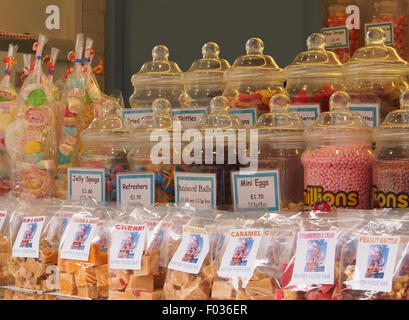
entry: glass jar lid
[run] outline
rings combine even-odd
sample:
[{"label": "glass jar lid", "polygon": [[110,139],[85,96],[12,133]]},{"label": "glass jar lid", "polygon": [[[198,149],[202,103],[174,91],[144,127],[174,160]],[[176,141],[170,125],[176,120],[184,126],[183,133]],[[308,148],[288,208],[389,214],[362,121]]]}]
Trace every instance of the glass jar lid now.
[{"label": "glass jar lid", "polygon": [[283,70],[279,68],[275,61],[271,56],[263,54],[264,48],[264,44],[262,40],[258,38],[252,38],[247,41],[245,46],[246,54],[241,56],[236,59],[232,67],[225,72],[225,77],[227,81],[270,81],[283,80]]},{"label": "glass jar lid", "polygon": [[201,130],[210,129],[219,129],[223,130],[232,129],[244,129],[238,117],[234,115],[232,115],[228,112],[229,108],[229,101],[226,97],[222,96],[217,96],[212,99],[210,103],[210,113],[202,117],[198,124],[196,128]]},{"label": "glass jar lid", "polygon": [[333,52],[325,50],[325,35],[318,33],[314,33],[309,36],[306,43],[308,50],[304,52],[299,53],[291,64],[283,69],[287,78],[311,77],[342,77],[342,64]]},{"label": "glass jar lid", "polygon": [[405,91],[401,93],[400,102],[401,106],[399,110],[395,110],[389,113],[383,122],[373,130],[373,138],[375,142],[380,141],[409,141],[409,91]]},{"label": "glass jar lid", "polygon": [[278,140],[304,141],[303,133],[304,129],[302,121],[298,115],[288,111],[290,104],[290,99],[287,94],[277,94],[270,99],[270,112],[261,115],[253,129],[258,129],[258,136],[259,140],[267,141]]},{"label": "glass jar lid", "polygon": [[226,59],[219,58],[220,50],[219,46],[214,42],[209,42],[204,44],[202,48],[202,53],[203,57],[194,61],[190,68],[183,75],[185,83],[198,83],[196,82],[202,83],[211,82],[209,83],[220,82],[224,82],[224,72],[231,67],[229,63]]},{"label": "glass jar lid", "polygon": [[347,93],[343,91],[336,91],[330,98],[330,111],[328,112],[321,113],[310,127],[306,128],[304,132],[305,141],[311,141],[324,142],[341,140],[353,143],[355,141],[360,140],[371,141],[371,130],[358,113],[349,110],[351,99]]},{"label": "glass jar lid", "polygon": [[369,30],[366,35],[366,46],[358,49],[348,62],[344,64],[343,69],[345,76],[376,75],[382,76],[387,75],[401,75],[405,73],[407,68],[408,63],[400,57],[395,49],[385,45],[386,35],[384,30],[378,27],[374,27]]},{"label": "glass jar lid", "polygon": [[178,65],[174,62],[168,60],[169,55],[169,51],[167,47],[163,45],[158,45],[153,48],[152,53],[153,60],[145,63],[144,64],[138,73],[134,74],[131,79],[132,83],[134,87],[138,86],[151,85],[167,85],[182,84],[182,72]]},{"label": "glass jar lid", "polygon": [[90,126],[81,133],[81,138],[84,143],[91,142],[129,142],[130,138],[131,127],[127,119],[120,116],[121,106],[116,102],[110,100],[103,103],[103,116],[95,118],[91,123]]}]

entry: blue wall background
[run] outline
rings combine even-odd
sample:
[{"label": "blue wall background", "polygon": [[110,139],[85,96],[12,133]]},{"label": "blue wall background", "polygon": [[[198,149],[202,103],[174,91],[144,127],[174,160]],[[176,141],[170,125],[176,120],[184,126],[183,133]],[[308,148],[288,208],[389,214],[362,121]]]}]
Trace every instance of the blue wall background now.
[{"label": "blue wall background", "polygon": [[305,49],[305,42],[308,35],[314,32],[319,32],[321,27],[321,13],[320,0],[173,0],[106,0],[106,57],[105,68],[107,73],[106,82],[106,90],[109,94],[114,89],[122,90],[126,106],[130,106],[128,100],[133,90],[130,80],[131,76],[139,70],[144,62],[152,59],[151,50],[156,44],[164,44],[169,48],[171,60],[176,61],[183,71],[187,70],[193,61],[201,56],[201,47],[205,42],[214,41],[220,45],[222,57],[233,63],[236,57],[243,54],[246,40],[251,37],[259,37],[264,40],[266,54],[272,55],[281,67],[291,63],[297,53]]}]

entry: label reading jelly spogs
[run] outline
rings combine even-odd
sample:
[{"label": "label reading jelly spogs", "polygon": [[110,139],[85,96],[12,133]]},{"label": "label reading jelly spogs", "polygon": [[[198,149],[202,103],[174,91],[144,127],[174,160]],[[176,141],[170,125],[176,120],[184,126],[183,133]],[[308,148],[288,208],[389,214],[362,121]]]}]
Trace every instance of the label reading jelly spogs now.
[{"label": "label reading jelly spogs", "polygon": [[141,261],[144,248],[146,231],[146,225],[138,225],[116,224],[112,234],[112,243],[110,249],[110,258],[109,265],[110,269],[141,270]]},{"label": "label reading jelly spogs", "polygon": [[242,124],[245,128],[252,128],[256,123],[257,119],[257,113],[256,109],[232,109],[228,111],[231,115],[234,115],[238,117]]},{"label": "label reading jelly spogs", "polygon": [[379,104],[369,104],[352,103],[350,107],[350,111],[353,111],[359,113],[367,125],[371,128],[375,128],[379,123],[380,116],[379,113]]},{"label": "label reading jelly spogs", "polygon": [[183,226],[183,234],[181,242],[177,250],[171,260],[168,267],[170,269],[188,273],[193,274],[198,274],[201,269],[203,262],[207,255],[209,251],[209,238],[206,229],[197,227],[189,226]]},{"label": "label reading jelly spogs", "polygon": [[392,292],[392,282],[396,261],[399,244],[399,237],[370,235],[360,235],[358,239],[356,262],[353,280],[345,283],[351,282],[353,290],[363,290],[383,292]]},{"label": "label reading jelly spogs", "polygon": [[279,177],[279,173],[276,169],[272,171],[260,171],[253,175],[240,174],[240,172],[232,172],[231,174],[233,190],[233,198],[234,206],[236,211],[264,210],[273,211],[280,211],[280,202]]},{"label": "label reading jelly spogs", "polygon": [[263,234],[263,229],[252,229],[236,229],[230,230],[227,246],[222,258],[222,262],[218,271],[218,275],[223,278],[241,277],[246,278],[250,278],[254,272],[257,254]]},{"label": "label reading jelly spogs", "polygon": [[385,41],[385,45],[394,45],[394,29],[393,22],[391,21],[387,22],[377,23],[371,23],[365,24],[365,33],[366,33],[371,29],[377,27],[381,28],[385,31],[386,37]]},{"label": "label reading jelly spogs", "polygon": [[41,232],[45,221],[45,216],[40,216],[36,217],[24,217],[16,238],[12,251],[12,256],[15,257],[39,258],[39,244]]},{"label": "label reading jelly spogs", "polygon": [[2,211],[0,211],[0,230],[1,232],[2,228],[4,222],[6,218],[6,212]]},{"label": "label reading jelly spogs", "polygon": [[144,108],[146,109],[125,109],[121,111],[122,115],[123,118],[127,118],[132,128],[136,128],[140,124],[144,117],[149,116],[151,116],[153,113],[152,109],[148,108]]},{"label": "label reading jelly spogs", "polygon": [[208,112],[206,108],[184,108],[182,109],[175,109],[171,111],[172,115],[178,118],[182,124],[183,128],[187,129],[196,127],[196,126],[204,115]]},{"label": "label reading jelly spogs", "polygon": [[117,175],[117,191],[118,193],[117,198],[119,204],[124,204],[131,203],[145,205],[150,205],[154,204],[155,200],[154,196],[155,186],[155,180],[154,173],[145,173],[137,174],[131,173],[129,174],[121,174]]},{"label": "label reading jelly spogs", "polygon": [[320,112],[320,108],[319,104],[296,104],[290,106],[288,111],[296,114],[300,117],[306,127],[310,126],[315,121],[318,116]]},{"label": "label reading jelly spogs", "polygon": [[300,232],[297,238],[296,257],[293,274],[290,285],[334,284],[334,273],[335,253],[337,238],[336,232],[332,231],[314,231],[312,232]]},{"label": "label reading jelly spogs", "polygon": [[205,174],[183,173],[175,172],[175,195],[176,203],[179,205],[186,203],[189,203],[193,205],[197,208],[211,209],[215,208],[216,202],[216,174]]},{"label": "label reading jelly spogs", "polygon": [[322,27],[321,32],[325,37],[326,49],[335,49],[348,48],[349,46],[349,34],[348,30],[346,26],[341,26],[343,27],[337,27],[323,28]]},{"label": "label reading jelly spogs", "polygon": [[78,200],[95,199],[96,201],[103,202],[105,201],[105,169],[78,168],[68,168],[68,181],[69,197],[73,200]]},{"label": "label reading jelly spogs", "polygon": [[80,218],[74,216],[70,221],[66,231],[66,235],[64,241],[61,252],[61,258],[66,259],[73,260],[88,261],[91,243],[94,239],[95,234],[98,228],[99,218]]}]

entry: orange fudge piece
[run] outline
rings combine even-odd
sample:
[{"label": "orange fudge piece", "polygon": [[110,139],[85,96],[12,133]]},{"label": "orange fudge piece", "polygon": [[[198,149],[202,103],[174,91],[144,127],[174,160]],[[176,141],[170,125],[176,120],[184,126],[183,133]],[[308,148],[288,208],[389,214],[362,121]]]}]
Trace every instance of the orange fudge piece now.
[{"label": "orange fudge piece", "polygon": [[60,289],[60,293],[64,295],[76,295],[77,292],[75,283],[74,276],[73,274],[65,273],[60,273],[59,279]]},{"label": "orange fudge piece", "polygon": [[75,274],[75,281],[77,286],[97,285],[97,281],[94,267],[86,267],[79,269]]},{"label": "orange fudge piece", "polygon": [[78,289],[78,296],[81,297],[89,298],[94,299],[98,299],[98,292],[96,286],[90,285],[86,285],[88,286],[80,286],[76,289]]},{"label": "orange fudge piece", "polygon": [[103,264],[105,265],[96,266],[94,267],[95,271],[96,278],[97,282],[97,286],[102,288],[103,287],[107,287],[108,285],[108,264]]},{"label": "orange fudge piece", "polygon": [[153,292],[154,290],[154,277],[152,276],[138,276],[132,275],[130,278],[128,287],[126,288],[141,290]]}]

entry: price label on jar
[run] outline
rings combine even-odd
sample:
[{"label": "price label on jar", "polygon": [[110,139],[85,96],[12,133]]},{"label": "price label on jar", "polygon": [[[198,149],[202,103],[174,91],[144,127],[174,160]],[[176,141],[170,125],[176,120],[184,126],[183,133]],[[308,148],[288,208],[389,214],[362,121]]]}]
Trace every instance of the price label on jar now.
[{"label": "price label on jar", "polygon": [[349,34],[348,30],[346,26],[341,27],[321,28],[321,33],[325,36],[326,48],[327,49],[333,49],[348,48],[349,46]]},{"label": "price label on jar", "polygon": [[320,108],[319,104],[299,104],[295,105],[290,106],[288,111],[297,114],[301,118],[303,122],[306,127],[310,126],[315,121],[318,116],[320,112]]},{"label": "price label on jar", "polygon": [[99,218],[92,218],[76,217],[74,216],[67,227],[66,235],[64,241],[61,251],[60,256],[64,259],[85,261],[89,261],[89,255],[91,244],[94,239],[95,234],[98,228]]},{"label": "price label on jar", "polygon": [[183,127],[186,128],[194,128],[199,122],[202,117],[207,113],[207,109],[205,108],[185,108],[181,109],[176,109],[171,111],[173,116],[177,117],[181,122]]},{"label": "price label on jar", "polygon": [[36,217],[25,217],[22,222],[12,249],[12,256],[16,257],[39,258],[39,244],[41,232],[45,221],[45,216],[40,216]]},{"label": "price label on jar", "polygon": [[377,23],[371,23],[365,24],[365,34],[372,28],[378,27],[383,29],[385,32],[386,37],[385,44],[386,45],[394,45],[394,29],[393,22],[391,21],[387,22]]},{"label": "price label on jar", "polygon": [[234,115],[238,117],[245,128],[249,128],[253,127],[256,123],[257,119],[257,113],[256,109],[232,109],[228,111],[231,115]]},{"label": "price label on jar", "polygon": [[105,169],[74,168],[68,168],[68,183],[69,197],[73,200],[78,200],[95,199],[96,201],[103,202],[105,201]]},{"label": "price label on jar", "polygon": [[121,174],[117,175],[117,198],[119,204],[124,204],[131,203],[145,205],[150,205],[154,204],[155,200],[154,196],[155,186],[155,180],[154,173],[142,173],[140,174]]},{"label": "price label on jar", "polygon": [[144,117],[152,115],[153,113],[152,109],[148,108],[144,108],[146,109],[123,109],[121,113],[123,118],[127,118],[128,119],[131,126],[133,128],[137,127],[140,124]]},{"label": "price label on jar", "polygon": [[232,172],[231,175],[233,191],[233,200],[235,211],[248,211],[257,210],[280,211],[279,195],[280,193],[279,186],[279,172],[276,170],[272,171],[259,171],[258,173],[250,175],[242,174],[239,172]]},{"label": "price label on jar", "polygon": [[116,224],[113,229],[112,236],[112,243],[110,249],[110,254],[109,267],[112,269],[141,270],[141,266],[142,254],[144,249],[146,230],[147,229],[146,225],[138,225]]},{"label": "price label on jar", "polygon": [[1,230],[3,225],[6,218],[6,212],[4,212],[0,211],[0,232]]},{"label": "price label on jar", "polygon": [[176,203],[179,205],[186,203],[192,204],[195,208],[210,209],[215,208],[216,202],[216,174],[205,174],[183,173],[176,172],[174,175],[175,177],[175,195]]},{"label": "price label on jar", "polygon": [[291,285],[328,284],[329,285],[334,283],[334,275],[335,253],[337,238],[336,232],[332,231],[315,231],[311,232],[300,232],[297,237],[296,258],[292,278],[290,284]]},{"label": "price label on jar", "polygon": [[364,290],[380,292],[392,292],[392,283],[399,244],[399,237],[371,235],[360,235],[358,239],[356,262],[354,270],[354,276],[352,281],[345,281],[351,285],[353,290]]},{"label": "price label on jar", "polygon": [[379,111],[379,104],[357,104],[355,103],[350,105],[350,111],[352,111],[356,112],[360,114],[362,118],[369,127],[374,128],[379,125],[380,118]]}]

